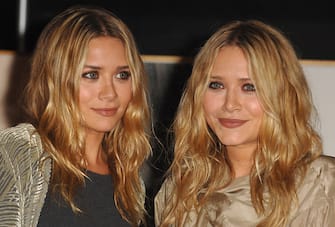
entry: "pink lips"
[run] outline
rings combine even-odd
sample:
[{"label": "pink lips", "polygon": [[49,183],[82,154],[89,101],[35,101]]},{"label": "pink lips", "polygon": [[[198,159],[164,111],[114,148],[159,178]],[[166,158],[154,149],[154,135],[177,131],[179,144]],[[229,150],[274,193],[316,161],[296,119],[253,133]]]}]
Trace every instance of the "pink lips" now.
[{"label": "pink lips", "polygon": [[236,128],[241,126],[248,121],[245,120],[235,119],[220,118],[219,121],[222,126],[228,128]]},{"label": "pink lips", "polygon": [[105,117],[110,117],[114,115],[117,111],[117,108],[93,108],[94,111],[98,114]]}]

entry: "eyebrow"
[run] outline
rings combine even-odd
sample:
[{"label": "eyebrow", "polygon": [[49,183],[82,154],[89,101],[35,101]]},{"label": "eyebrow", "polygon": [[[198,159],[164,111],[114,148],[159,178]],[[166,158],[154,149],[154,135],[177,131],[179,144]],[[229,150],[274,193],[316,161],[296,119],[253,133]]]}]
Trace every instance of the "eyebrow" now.
[{"label": "eyebrow", "polygon": [[[220,76],[215,75],[211,75],[210,78],[211,79],[218,80],[222,80],[222,77]],[[251,78],[247,77],[243,78],[239,78],[238,80],[242,82],[248,81],[252,81]]]},{"label": "eyebrow", "polygon": [[[84,65],[84,68],[90,68],[88,69],[98,70],[102,69],[102,67],[93,65]],[[130,69],[129,68],[129,66],[127,65],[123,65],[125,66],[119,66],[117,67],[117,71],[126,70]]]},{"label": "eyebrow", "polygon": [[243,82],[249,81],[253,81],[249,78],[240,78],[239,80]]}]

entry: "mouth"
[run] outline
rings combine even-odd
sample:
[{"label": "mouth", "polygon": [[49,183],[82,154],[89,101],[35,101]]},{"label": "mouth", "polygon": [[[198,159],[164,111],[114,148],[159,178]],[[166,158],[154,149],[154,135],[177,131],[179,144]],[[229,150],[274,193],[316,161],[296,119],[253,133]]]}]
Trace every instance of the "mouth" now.
[{"label": "mouth", "polygon": [[92,108],[93,111],[102,116],[106,117],[110,117],[116,114],[117,110],[117,108]]},{"label": "mouth", "polygon": [[247,122],[247,120],[234,119],[220,118],[219,121],[222,126],[226,128],[236,128],[241,126]]}]

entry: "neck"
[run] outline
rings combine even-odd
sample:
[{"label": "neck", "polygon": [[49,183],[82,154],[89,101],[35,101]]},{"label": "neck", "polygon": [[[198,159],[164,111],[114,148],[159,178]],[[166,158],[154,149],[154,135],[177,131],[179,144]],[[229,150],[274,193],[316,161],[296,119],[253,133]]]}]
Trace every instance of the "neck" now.
[{"label": "neck", "polygon": [[255,149],[254,148],[246,147],[232,147],[228,146],[227,149],[227,153],[233,169],[235,174],[235,178],[241,177],[244,176],[249,175],[253,164],[253,154]]},{"label": "neck", "polygon": [[103,150],[101,144],[102,144],[103,134],[87,134],[86,137],[85,152],[87,164],[87,169],[93,172],[100,174],[108,174],[110,173],[107,161],[107,156],[105,152]]}]

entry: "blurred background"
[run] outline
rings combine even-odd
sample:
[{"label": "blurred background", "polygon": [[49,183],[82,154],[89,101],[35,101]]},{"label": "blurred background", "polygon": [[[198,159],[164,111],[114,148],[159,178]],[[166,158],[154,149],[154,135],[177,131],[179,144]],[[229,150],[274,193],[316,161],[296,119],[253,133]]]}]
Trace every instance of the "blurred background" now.
[{"label": "blurred background", "polygon": [[[184,0],[158,0],[154,1],[146,0],[136,1],[124,0],[17,0],[15,1],[6,1],[6,5],[1,7],[0,21],[2,30],[0,38],[0,49],[30,52],[34,48],[35,42],[41,30],[49,20],[59,12],[68,7],[75,4],[91,4],[103,6],[111,10],[128,24],[135,36],[141,53],[151,55],[172,55],[193,56],[197,51],[200,45],[221,25],[229,20],[255,18],[272,24],[283,30],[292,41],[302,59],[335,59],[335,12],[330,0],[309,1],[285,0],[259,0],[247,1],[235,0],[231,1],[217,0],[196,1]],[[20,14],[20,6],[24,7]],[[19,29],[20,19],[21,24]]]}]

